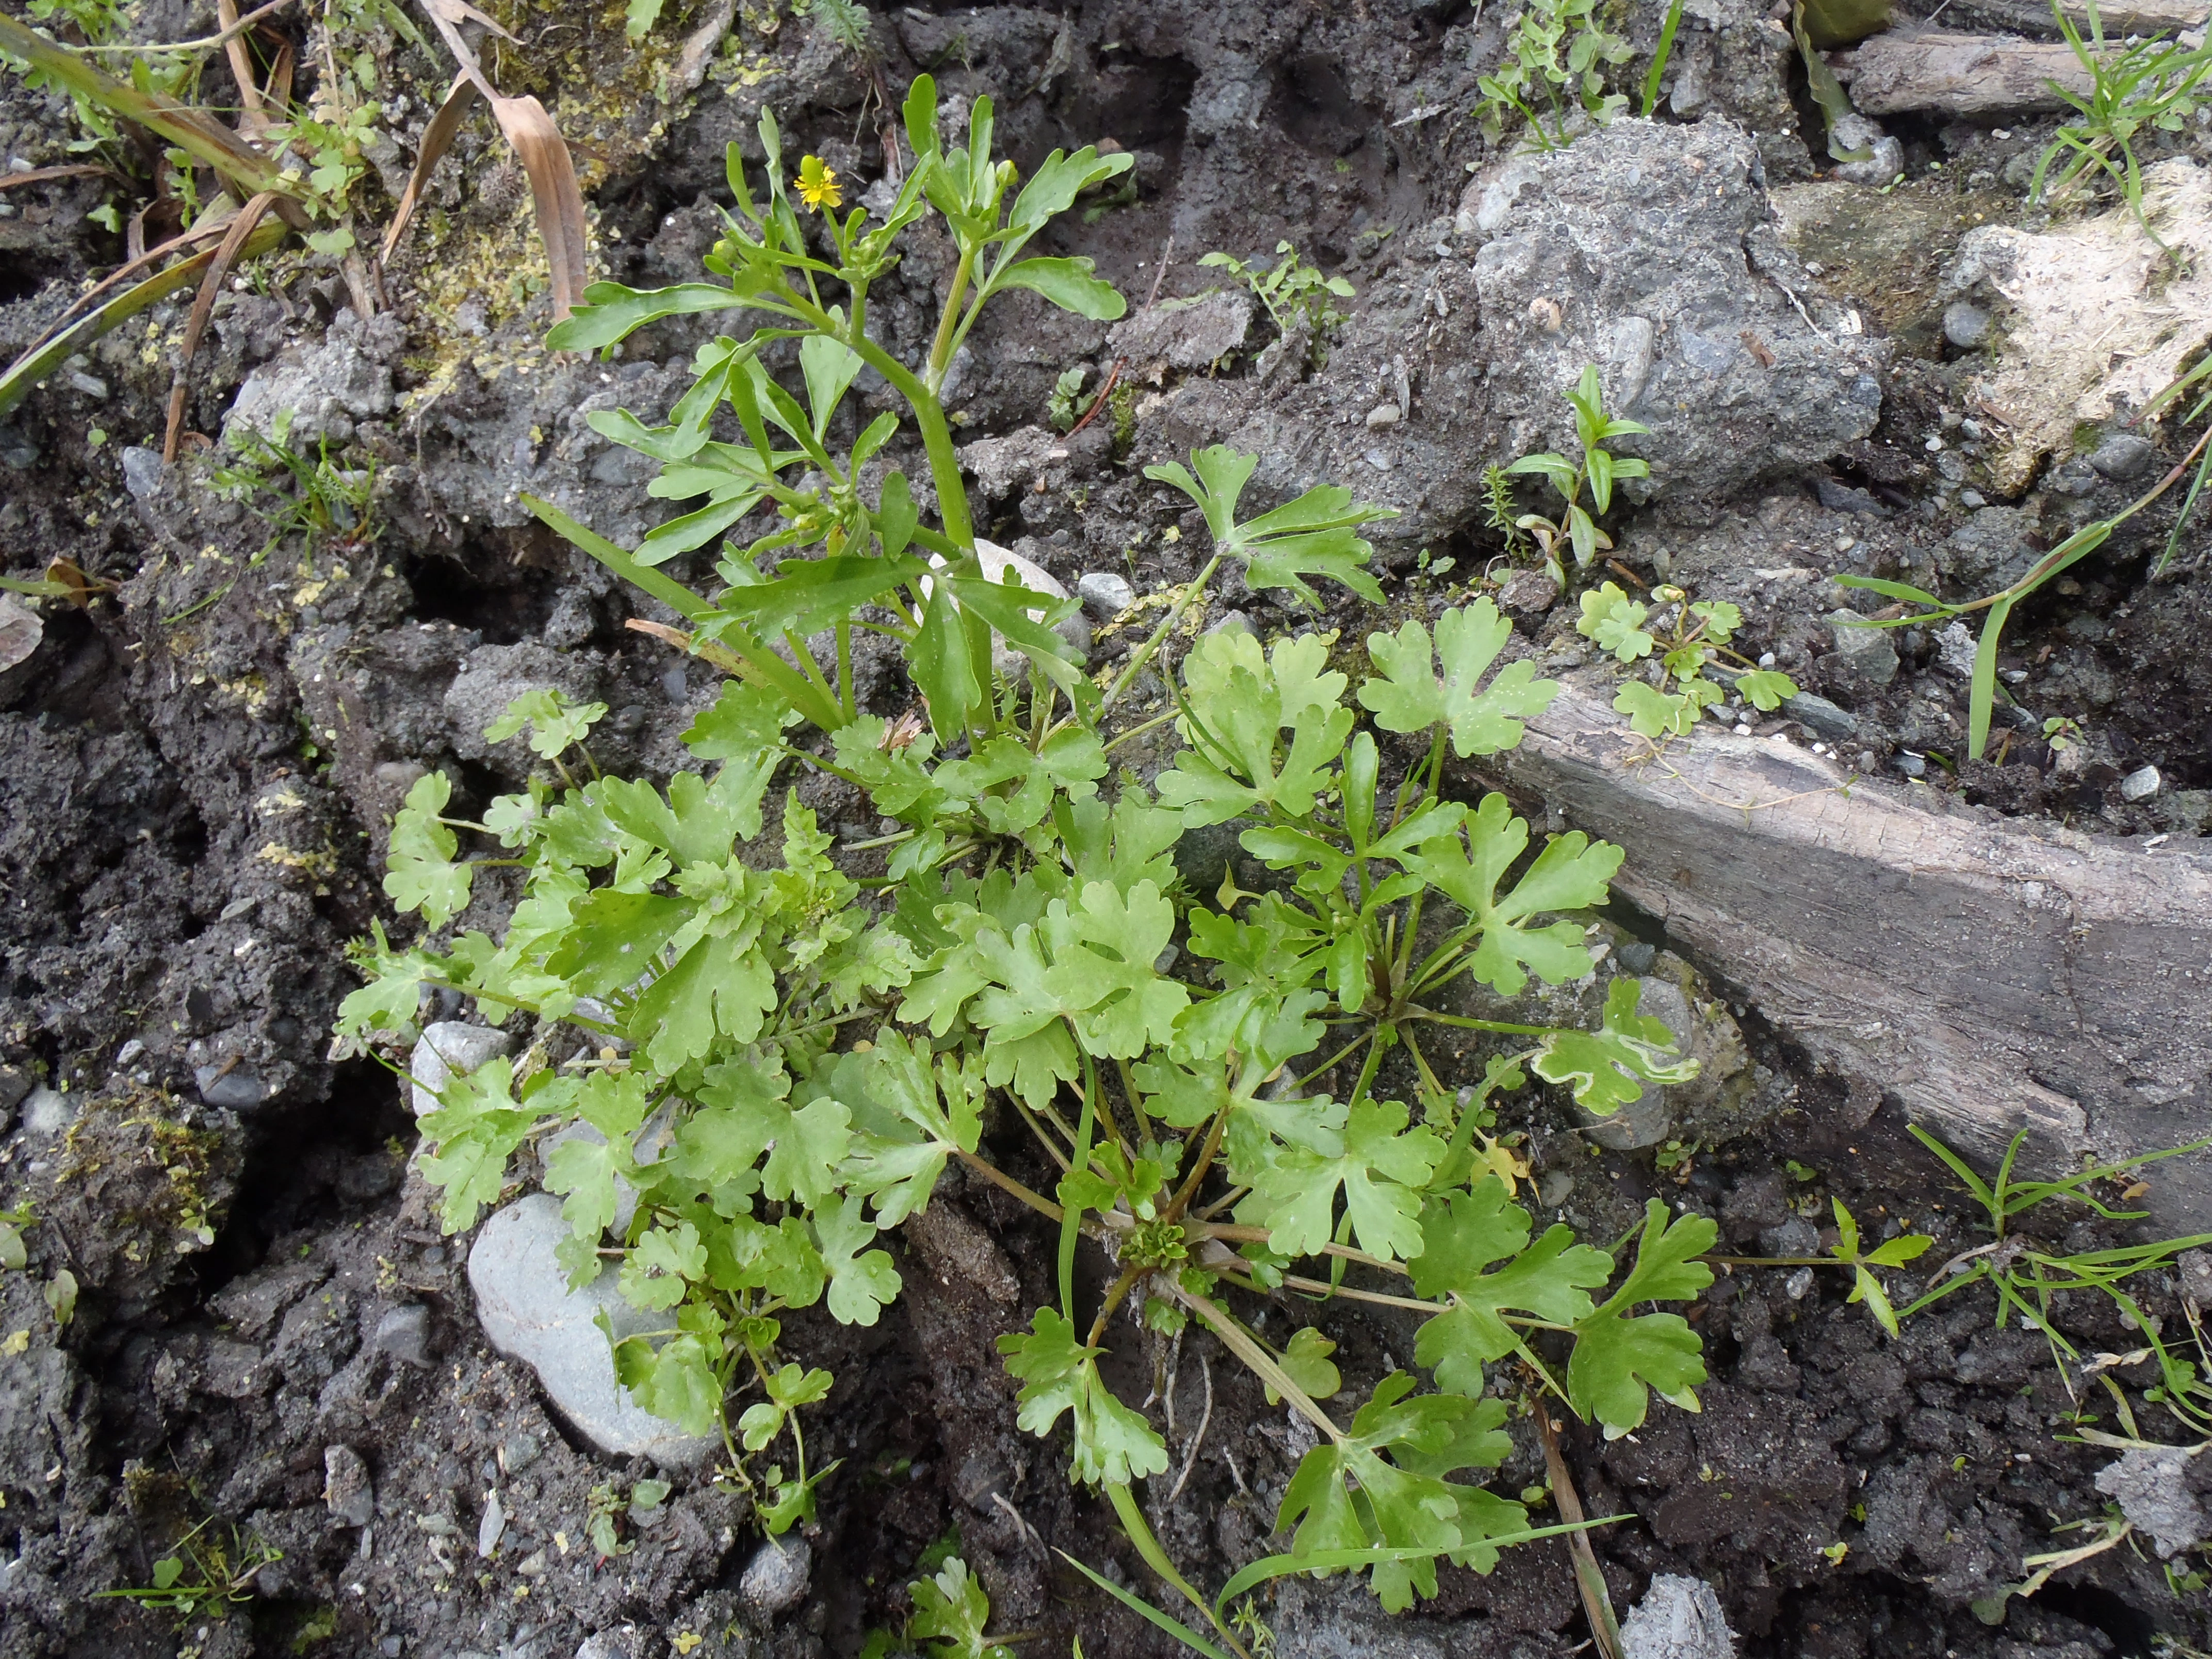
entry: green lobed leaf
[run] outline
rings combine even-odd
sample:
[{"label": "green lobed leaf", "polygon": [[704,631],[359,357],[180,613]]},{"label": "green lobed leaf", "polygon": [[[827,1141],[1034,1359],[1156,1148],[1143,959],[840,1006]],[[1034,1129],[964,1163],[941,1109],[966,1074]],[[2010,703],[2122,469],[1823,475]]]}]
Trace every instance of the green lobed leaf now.
[{"label": "green lobed leaf", "polygon": [[1376,632],[1366,641],[1370,659],[1382,673],[1362,683],[1358,698],[1385,731],[1421,732],[1442,722],[1449,727],[1455,753],[1462,757],[1498,753],[1517,746],[1525,731],[1522,722],[1542,713],[1559,691],[1557,682],[1534,679],[1533,665],[1526,660],[1509,664],[1485,686],[1482,680],[1510,635],[1510,624],[1486,598],[1470,606],[1448,611],[1437,618],[1433,646],[1428,631],[1419,621],[1404,623],[1395,635]]},{"label": "green lobed leaf", "polygon": [[451,795],[451,782],[442,772],[431,772],[415,781],[393,823],[383,890],[402,910],[419,909],[428,927],[441,927],[468,903],[472,881],[471,866],[454,861],[459,842],[452,830],[438,820]]}]

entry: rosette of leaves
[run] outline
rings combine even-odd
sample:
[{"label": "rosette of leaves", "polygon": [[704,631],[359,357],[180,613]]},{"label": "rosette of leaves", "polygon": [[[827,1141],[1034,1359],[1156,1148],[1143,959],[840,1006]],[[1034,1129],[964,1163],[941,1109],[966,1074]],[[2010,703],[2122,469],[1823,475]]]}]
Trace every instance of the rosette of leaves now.
[{"label": "rosette of leaves", "polygon": [[[902,1287],[880,1234],[927,1206],[948,1163],[1012,1194],[1052,1231],[1050,1289],[1001,1341],[1025,1428],[1064,1445],[1073,1480],[1103,1488],[1147,1561],[1196,1600],[1152,1536],[1128,1487],[1169,1467],[1162,1435],[1101,1369],[1123,1308],[1162,1331],[1198,1321],[1316,1427],[1320,1443],[1285,1496],[1285,1552],[1239,1575],[1360,1567],[1392,1607],[1432,1590],[1439,1556],[1486,1570],[1503,1545],[1532,1534],[1521,1506],[1480,1485],[1504,1449],[1491,1366],[1510,1357],[1569,1407],[1622,1433],[1644,1420],[1650,1392],[1688,1406],[1704,1374],[1689,1328],[1645,1304],[1696,1294],[1711,1224],[1656,1212],[1620,1283],[1612,1257],[1556,1227],[1537,1239],[1489,1129],[1491,1097],[1537,1077],[1599,1113],[1695,1071],[1620,980],[1594,1030],[1469,1017],[1443,1000],[1462,981],[1508,999],[1594,971],[1583,934],[1621,854],[1576,832],[1535,840],[1502,797],[1453,797],[1447,763],[1510,750],[1558,689],[1504,656],[1510,628],[1486,600],[1367,637],[1368,673],[1331,665],[1334,636],[1205,635],[1167,677],[1172,706],[1135,727],[1102,722],[1224,566],[1305,598],[1316,577],[1381,599],[1358,527],[1382,514],[1334,486],[1240,517],[1255,458],[1211,448],[1151,474],[1192,497],[1215,550],[1110,685],[1097,686],[1038,637],[1042,597],[987,583],[975,562],[957,464],[938,474],[941,530],[854,484],[864,432],[840,461],[824,446],[862,343],[855,279],[893,257],[857,217],[829,231],[839,264],[816,258],[780,185],[737,215],[711,298],[601,293],[564,344],[611,341],[648,315],[752,305],[803,321],[795,390],[775,380],[750,338],[709,347],[698,401],[632,439],[675,448],[726,398],[750,436],[722,454],[703,437],[669,466],[724,466],[785,523],[785,542],[723,561],[727,589],[710,603],[616,549],[600,556],[685,600],[690,647],[733,676],[683,737],[699,764],[657,786],[570,761],[599,710],[541,693],[495,726],[550,770],[465,820],[441,775],[422,780],[394,827],[388,894],[425,924],[404,946],[376,930],[341,1018],[345,1042],[393,1051],[412,1040],[425,991],[459,991],[492,1020],[532,1024],[526,1054],[457,1080],[423,1122],[423,1168],[459,1230],[506,1190],[513,1156],[536,1143],[572,1229],[562,1259],[577,1282],[611,1270],[623,1295],[665,1322],[616,1349],[618,1374],[641,1403],[697,1431],[716,1429],[772,1529],[809,1515],[825,1471],[806,1462],[801,1420],[836,1384],[786,1350],[787,1316],[817,1304],[844,1323],[872,1324]],[[982,292],[1005,285],[1032,209],[1003,210],[982,100],[968,151],[937,152],[926,88],[906,107],[920,161],[887,224],[936,206],[963,252],[943,340],[958,341]],[[1342,1421],[1324,1338],[1271,1349],[1237,1309],[1283,1290],[1425,1308],[1417,1372],[1382,1377]],[[803,647],[890,611],[930,720],[863,710]],[[1191,891],[1176,859],[1185,835],[1226,827],[1273,873],[1267,892]],[[809,769],[835,774],[897,830],[840,849],[793,787]],[[447,934],[487,861],[520,867],[520,896],[501,931]],[[1148,782],[1114,769],[1120,744],[1167,726],[1167,764]],[[1077,1305],[1075,1263],[1087,1238],[1115,1265],[1101,1308]],[[1462,1092],[1437,1038],[1489,1048],[1480,1085]],[[902,374],[927,436],[940,363]],[[1089,275],[1059,261],[1040,290],[1093,298]],[[1096,170],[1079,152],[1044,199],[1057,202]],[[995,628],[1019,653],[1010,670],[988,648]],[[799,297],[836,282],[849,310]],[[923,585],[917,546],[943,560]]]}]

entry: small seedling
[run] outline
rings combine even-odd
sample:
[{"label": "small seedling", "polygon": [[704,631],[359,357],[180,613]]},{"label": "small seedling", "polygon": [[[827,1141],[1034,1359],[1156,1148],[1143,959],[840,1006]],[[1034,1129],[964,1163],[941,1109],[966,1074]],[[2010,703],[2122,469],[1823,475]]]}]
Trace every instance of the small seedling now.
[{"label": "small seedling", "polygon": [[1079,366],[1064,371],[1057,378],[1047,404],[1047,419],[1053,429],[1063,433],[1070,432],[1081,416],[1081,395],[1090,373],[1084,367]]},{"label": "small seedling", "polygon": [[175,1615],[180,1626],[196,1617],[227,1618],[233,1607],[254,1599],[253,1577],[263,1568],[283,1559],[283,1554],[251,1529],[210,1517],[184,1534],[170,1553],[154,1562],[150,1584],[94,1593],[96,1598],[125,1599]]},{"label": "small seedling", "polygon": [[2209,100],[2202,83],[2212,67],[2212,44],[2187,47],[2161,36],[2107,46],[2097,0],[2084,0],[2089,32],[2086,40],[2075,21],[2055,0],[2051,9],[2057,26],[2092,85],[2087,94],[2072,91],[2053,81],[2047,84],[2075,111],[2075,118],[2061,124],[2039,158],[2030,186],[2031,202],[2063,198],[2086,177],[2101,173],[2117,186],[2146,234],[2164,251],[2165,247],[2144,214],[2142,169],[2135,141],[2153,132],[2180,133]]},{"label": "small seedling", "polygon": [[[1649,465],[1643,459],[1614,456],[1605,446],[1612,439],[1650,432],[1642,422],[1607,413],[1598,368],[1587,364],[1575,388],[1564,395],[1574,410],[1582,459],[1575,462],[1552,452],[1520,458],[1504,471],[1513,476],[1541,476],[1551,483],[1564,503],[1556,519],[1529,513],[1516,520],[1516,527],[1534,536],[1543,554],[1547,572],[1564,588],[1567,580],[1563,550],[1571,550],[1576,570],[1587,570],[1613,542],[1596,524],[1596,518],[1610,512],[1614,483],[1618,479],[1649,477]],[[1492,485],[1492,505],[1497,506],[1499,491]]]},{"label": "small seedling", "polygon": [[[1606,27],[1603,0],[1526,0],[1508,35],[1504,58],[1495,72],[1477,80],[1481,96],[1474,114],[1491,143],[1499,143],[1508,120],[1517,115],[1524,124],[1523,142],[1530,148],[1547,151],[1571,143],[1577,118],[1601,126],[1608,125],[1628,106],[1626,95],[1606,90],[1606,71],[1627,62],[1632,53],[1628,40]],[[1647,95],[1656,99],[1656,70]]]},{"label": "small seedling", "polygon": [[[2183,1359],[2124,1285],[2141,1273],[2169,1271],[2183,1251],[2212,1244],[2212,1234],[2201,1234],[2136,1246],[2058,1255],[2014,1229],[2019,1218],[2046,1205],[2064,1201],[2083,1204],[2100,1217],[2115,1221],[2141,1220],[2148,1212],[2112,1209],[2092,1190],[2096,1184],[2130,1176],[2154,1163],[2212,1147],[2212,1138],[2108,1164],[2091,1163],[2075,1173],[2048,1180],[2020,1180],[2012,1172],[2027,1134],[2016,1134],[1992,1179],[1983,1180],[1959,1155],[1917,1124],[1911,1132],[1955,1174],[1984,1211],[1991,1240],[1945,1261],[1921,1297],[1899,1312],[1906,1318],[1978,1283],[1995,1291],[1996,1327],[2003,1328],[2014,1318],[2043,1334],[2070,1397],[2077,1379],[2096,1372],[2052,1321],[2054,1297],[2083,1291],[2108,1298],[2124,1322],[2142,1333],[2146,1345],[2141,1357],[2156,1359],[2161,1381],[2145,1398],[2165,1407],[2191,1435],[2212,1438],[2212,1358],[2195,1309],[2186,1310],[2196,1361]],[[2132,1182],[2124,1191],[2123,1201],[2142,1189]]]},{"label": "small seedling", "polygon": [[2046,744],[2055,754],[2063,754],[2083,740],[2084,734],[2081,724],[2073,718],[2063,716],[2045,717],[2042,724],[2042,730]]},{"label": "small seedling", "polygon": [[1626,681],[1614,700],[1613,708],[1630,716],[1632,731],[1652,741],[1686,734],[1694,728],[1704,709],[1725,699],[1729,690],[1705,675],[1718,657],[1732,658],[1743,667],[1734,671],[1734,693],[1762,712],[1771,712],[1798,692],[1794,681],[1780,672],[1759,667],[1727,647],[1742,622],[1740,608],[1728,602],[1690,602],[1684,589],[1664,584],[1651,592],[1657,613],[1611,581],[1582,593],[1577,630],[1626,665],[1656,655],[1657,678]]},{"label": "small seedling", "polygon": [[1262,303],[1279,331],[1286,333],[1300,320],[1310,328],[1317,348],[1323,337],[1347,319],[1347,313],[1334,306],[1332,300],[1353,296],[1354,290],[1349,281],[1340,276],[1328,276],[1299,259],[1293,244],[1285,240],[1277,244],[1278,260],[1272,267],[1256,261],[1249,264],[1218,250],[1203,256],[1200,265],[1221,269],[1246,285]]}]

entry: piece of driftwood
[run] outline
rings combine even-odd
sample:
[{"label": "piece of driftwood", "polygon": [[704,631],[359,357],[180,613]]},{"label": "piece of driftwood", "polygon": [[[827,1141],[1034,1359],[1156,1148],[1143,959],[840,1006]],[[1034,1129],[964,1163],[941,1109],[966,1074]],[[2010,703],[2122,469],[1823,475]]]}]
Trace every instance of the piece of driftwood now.
[{"label": "piece of driftwood", "polygon": [[[2114,3],[2097,7],[2106,39],[2115,40],[2131,35],[2170,34],[2205,27],[2212,0],[2133,0],[2129,3]],[[2016,27],[2045,32],[2052,27],[2051,5],[2036,0],[1973,0],[1972,10]],[[2090,10],[2082,0],[2063,0],[2062,10],[2087,35]]]},{"label": "piece of driftwood", "polygon": [[[1785,739],[1741,738],[1707,726],[1656,756],[1610,707],[1610,685],[1569,685],[1515,750],[1483,765],[1512,793],[1558,807],[1571,824],[1623,846],[1627,854],[1614,890],[1660,921],[1680,949],[1870,1103],[1882,1093],[1986,1168],[2020,1128],[2032,1132],[2027,1159],[2045,1170],[2069,1165],[2082,1150],[2120,1157],[2212,1134],[2212,854],[2183,839],[2154,847],[1983,814],[1929,789],[1863,781]],[[2144,1206],[2173,1231],[2212,1231],[2212,1154],[2155,1166]]]},{"label": "piece of driftwood", "polygon": [[1986,117],[2053,111],[2067,107],[2051,83],[2085,95],[2092,88],[2092,77],[2068,45],[1936,31],[1891,30],[1829,60],[1839,80],[1848,86],[1854,107],[1867,116],[1926,110],[1954,116]]}]

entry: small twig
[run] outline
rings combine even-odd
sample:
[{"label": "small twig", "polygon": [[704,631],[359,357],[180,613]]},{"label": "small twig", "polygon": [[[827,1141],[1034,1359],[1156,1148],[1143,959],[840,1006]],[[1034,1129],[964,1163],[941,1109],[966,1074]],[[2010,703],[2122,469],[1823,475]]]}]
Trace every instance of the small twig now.
[{"label": "small twig", "polygon": [[1200,1422],[1191,1443],[1181,1471],[1167,1500],[1170,1507],[1179,1499],[1194,1468],[1209,1426],[1214,1402],[1209,1358],[1200,1356],[1205,1385],[1204,1407]]},{"label": "small twig", "polygon": [[1049,1561],[1049,1553],[1040,1534],[1000,1492],[994,1490],[991,1494],[993,1503],[1012,1521],[1018,1535],[1025,1539],[1036,1552],[1041,1560]]},{"label": "small twig", "polygon": [[1089,425],[1105,405],[1107,399],[1113,391],[1126,364],[1126,358],[1117,357],[1111,366],[1103,385],[1091,407],[1066,435],[1071,440]]},{"label": "small twig", "polygon": [[[1620,1633],[1606,1586],[1586,1531],[1578,1530],[1567,1536],[1578,1589],[1597,1649],[1604,1659],[1622,1659],[1623,1650]],[[1580,1527],[1586,1518],[1557,1440],[1559,1425],[1552,1419],[1550,1404],[1540,1396],[1530,1400],[1545,1455],[1554,1503],[1562,1522]]]},{"label": "small twig", "polygon": [[196,40],[173,43],[86,46],[77,49],[85,52],[149,54],[195,51],[224,46],[259,22],[264,18],[291,3],[293,0],[268,0],[266,3],[225,25],[218,33]]}]

